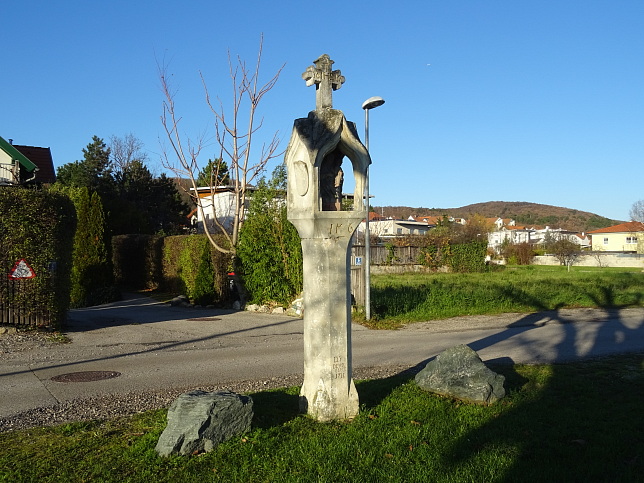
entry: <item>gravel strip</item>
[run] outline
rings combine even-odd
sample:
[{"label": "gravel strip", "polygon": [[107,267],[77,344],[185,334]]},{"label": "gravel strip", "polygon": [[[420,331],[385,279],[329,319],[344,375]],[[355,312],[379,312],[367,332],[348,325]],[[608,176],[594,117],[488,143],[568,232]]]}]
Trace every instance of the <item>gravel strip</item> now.
[{"label": "gravel strip", "polygon": [[13,329],[1,328],[10,332],[0,334],[0,356],[7,354],[37,349],[61,343],[57,340],[63,340],[57,332],[43,332],[34,330],[30,331],[21,331],[13,332]]}]

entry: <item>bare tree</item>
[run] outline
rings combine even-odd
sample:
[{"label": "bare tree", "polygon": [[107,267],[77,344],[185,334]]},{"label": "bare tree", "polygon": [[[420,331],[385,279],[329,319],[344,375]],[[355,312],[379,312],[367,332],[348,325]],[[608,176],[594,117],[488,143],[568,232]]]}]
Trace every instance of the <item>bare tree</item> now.
[{"label": "bare tree", "polygon": [[145,163],[147,159],[147,155],[143,150],[144,145],[142,141],[135,137],[131,132],[122,137],[119,137],[114,135],[110,137],[110,141],[109,145],[113,163],[115,168],[118,170],[123,171],[132,161],[137,160]]},{"label": "bare tree", "polygon": [[644,200],[640,200],[635,202],[632,206],[630,210],[630,217],[632,221],[638,221],[644,223]]},{"label": "bare tree", "polygon": [[596,262],[598,267],[602,268],[608,266],[608,262],[605,259],[605,254],[603,248],[599,248],[590,252],[589,255],[593,257],[594,258]]},{"label": "bare tree", "polygon": [[[232,83],[232,104],[229,111],[225,111],[223,103],[219,97],[213,102],[204,78],[200,73],[205,95],[205,100],[214,117],[215,141],[220,151],[216,157],[227,165],[230,177],[230,188],[234,196],[232,227],[227,229],[214,211],[211,228],[205,221],[204,203],[211,203],[222,179],[217,167],[225,165],[217,163],[211,173],[210,194],[209,202],[199,197],[197,181],[200,170],[198,163],[202,150],[208,146],[204,136],[194,139],[186,137],[179,130],[180,118],[175,103],[175,92],[169,81],[165,66],[159,66],[159,76],[164,97],[162,121],[170,147],[162,152],[163,166],[180,178],[188,179],[192,197],[204,222],[204,230],[211,244],[218,250],[234,257],[238,243],[240,229],[243,223],[250,185],[264,170],[269,160],[279,155],[277,151],[279,143],[278,133],[274,134],[271,141],[263,144],[257,155],[257,150],[251,151],[254,136],[262,126],[263,119],[257,119],[257,108],[262,99],[275,85],[284,66],[279,69],[268,82],[260,85],[259,76],[262,53],[263,38],[261,38],[255,67],[251,68],[238,56],[235,62],[228,53],[229,72]],[[224,235],[227,243],[223,244],[214,239],[215,232]]]},{"label": "bare tree", "polygon": [[111,135],[109,144],[110,152],[110,157],[117,181],[122,181],[125,174],[135,161],[142,165],[146,165],[147,155],[143,150],[144,146],[143,142],[131,133],[129,133],[122,137]]}]

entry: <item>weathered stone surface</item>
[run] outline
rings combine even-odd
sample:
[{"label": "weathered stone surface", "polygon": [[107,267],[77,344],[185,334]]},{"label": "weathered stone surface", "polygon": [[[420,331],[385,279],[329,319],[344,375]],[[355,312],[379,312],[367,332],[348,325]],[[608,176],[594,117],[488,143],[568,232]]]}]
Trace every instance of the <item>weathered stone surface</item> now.
[{"label": "weathered stone surface", "polygon": [[452,397],[470,402],[488,404],[493,403],[505,396],[505,391],[503,385],[505,378],[486,367],[476,352],[466,345],[459,345],[446,350],[431,361],[426,366],[415,378],[416,382],[422,389],[435,393]]},{"label": "weathered stone surface", "polygon": [[180,395],[171,405],[168,411],[168,425],[161,435],[156,446],[157,453],[162,456],[168,456],[173,454],[190,455],[195,453],[211,451],[216,445],[236,435],[242,434],[250,429],[253,416],[253,402],[251,398],[230,392],[207,392],[198,390]]}]

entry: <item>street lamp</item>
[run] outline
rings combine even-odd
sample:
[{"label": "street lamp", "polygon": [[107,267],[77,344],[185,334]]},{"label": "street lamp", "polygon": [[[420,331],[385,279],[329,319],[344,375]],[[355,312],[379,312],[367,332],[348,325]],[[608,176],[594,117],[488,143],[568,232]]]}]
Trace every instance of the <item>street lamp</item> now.
[{"label": "street lamp", "polygon": [[[369,196],[369,167],[367,167],[367,173],[365,187],[366,209],[367,216],[365,222],[365,277],[364,281],[365,285],[365,315],[367,320],[371,319],[370,296],[370,245],[369,214],[370,205]],[[369,152],[369,111],[384,104],[385,100],[380,97],[374,96],[363,102],[362,107],[365,112],[365,147]]]}]

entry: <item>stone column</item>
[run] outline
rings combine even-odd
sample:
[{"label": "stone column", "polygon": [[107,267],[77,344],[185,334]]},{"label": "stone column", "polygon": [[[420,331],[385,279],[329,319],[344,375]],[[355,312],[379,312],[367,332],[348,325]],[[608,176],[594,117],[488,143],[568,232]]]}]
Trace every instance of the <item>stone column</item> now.
[{"label": "stone column", "polygon": [[304,382],[300,395],[300,410],[322,421],[352,418],[358,414],[359,402],[352,375],[351,331],[350,267],[351,236],[360,218],[331,216],[316,220],[316,231],[322,236],[302,239],[304,278]]}]

